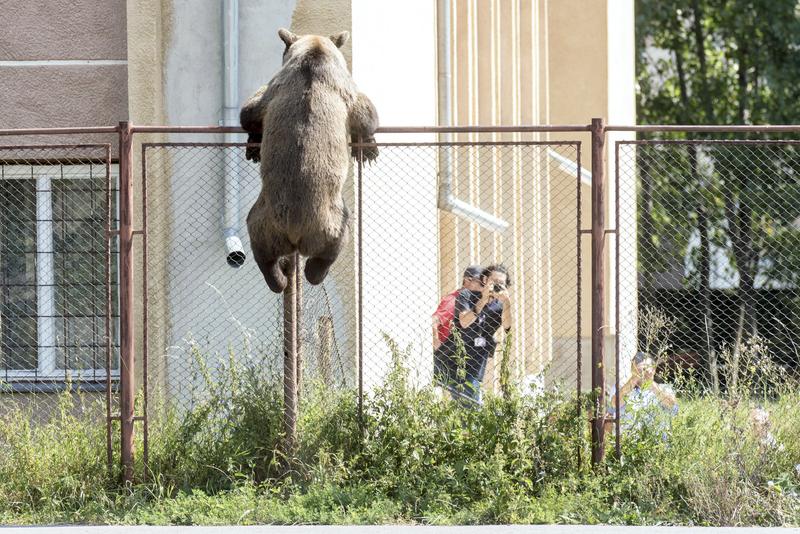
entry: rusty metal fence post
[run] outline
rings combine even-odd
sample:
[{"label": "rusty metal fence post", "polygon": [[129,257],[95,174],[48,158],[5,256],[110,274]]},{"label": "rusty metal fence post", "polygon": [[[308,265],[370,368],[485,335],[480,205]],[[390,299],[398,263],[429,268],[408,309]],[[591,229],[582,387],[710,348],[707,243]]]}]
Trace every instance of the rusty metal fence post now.
[{"label": "rusty metal fence post", "polygon": [[143,480],[147,479],[149,468],[149,364],[148,312],[149,298],[148,273],[148,194],[147,171],[147,156],[146,145],[142,143],[141,152],[141,239],[142,279],[141,283],[142,311],[142,348],[141,352],[142,370],[142,390],[143,394],[142,403],[142,450]]},{"label": "rusty metal fence post", "polygon": [[119,165],[120,171],[119,212],[120,216],[119,231],[119,253],[120,345],[120,411],[121,433],[121,459],[123,471],[123,480],[130,483],[133,479],[133,436],[135,387],[133,275],[132,243],[133,239],[132,216],[133,205],[132,172],[132,125],[126,121],[119,124]]},{"label": "rusty metal fence post", "polygon": [[605,372],[604,365],[605,292],[605,170],[604,166],[605,136],[604,121],[600,118],[593,118],[591,126],[592,188],[592,227],[591,266],[592,270],[591,295],[592,329],[591,337],[592,393],[593,403],[592,426],[592,465],[597,465],[602,462],[604,455]]},{"label": "rusty metal fence post", "polygon": [[[621,235],[620,226],[620,196],[619,145],[617,141],[614,148],[614,221],[614,273],[615,277],[613,302],[615,311],[614,324],[614,333],[615,341],[614,356],[615,362],[614,391],[618,392],[620,388],[620,349],[621,345],[620,340],[620,239]],[[621,460],[620,394],[614,396],[614,423],[615,457],[617,461]]]},{"label": "rusty metal fence post", "polygon": [[356,178],[357,184],[357,232],[358,236],[357,243],[357,343],[356,351],[357,355],[358,420],[360,431],[364,431],[363,416],[363,399],[364,395],[363,378],[364,365],[363,346],[363,186],[363,145],[363,139],[359,137],[358,141],[357,174]]},{"label": "rusty metal fence post", "polygon": [[106,434],[107,462],[109,475],[113,474],[113,449],[112,426],[112,376],[111,372],[113,344],[111,329],[113,298],[111,281],[112,261],[112,242],[115,231],[112,216],[112,205],[113,191],[115,187],[111,173],[111,155],[109,146],[106,164],[106,204],[105,253],[104,278],[106,294],[105,311],[105,341],[106,345],[105,358],[105,366],[106,378],[105,382]]},{"label": "rusty metal fence post", "polygon": [[582,303],[583,274],[582,255],[582,243],[585,232],[582,226],[582,178],[581,155],[582,149],[578,148],[576,156],[577,171],[576,182],[576,299],[576,319],[575,323],[576,343],[576,394],[577,436],[576,457],[578,466],[582,466],[582,450],[584,442],[584,433],[583,416],[585,408],[582,392],[582,370],[583,350],[582,327],[583,314]]},{"label": "rusty metal fence post", "polygon": [[298,278],[297,274],[298,254],[293,254],[290,258],[290,264],[286,270],[287,278],[287,285],[283,293],[284,321],[283,341],[284,345],[284,401],[285,461],[289,461],[293,452],[296,441],[297,401],[297,365],[298,307],[297,296]]},{"label": "rusty metal fence post", "polygon": [[296,326],[295,365],[296,381],[295,385],[296,393],[296,402],[298,407],[302,396],[303,368],[303,333],[302,329],[303,321],[303,274],[302,263],[300,260],[300,254],[295,254],[295,276],[296,282],[295,289]]}]

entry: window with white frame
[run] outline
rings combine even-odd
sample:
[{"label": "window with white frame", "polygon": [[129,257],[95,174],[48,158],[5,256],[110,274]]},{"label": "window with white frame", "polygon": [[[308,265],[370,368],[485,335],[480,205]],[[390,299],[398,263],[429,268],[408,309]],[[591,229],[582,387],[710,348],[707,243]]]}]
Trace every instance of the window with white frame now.
[{"label": "window with white frame", "polygon": [[[109,255],[106,248],[106,228],[109,215],[116,221],[116,195],[111,195],[112,203],[109,210],[107,187],[109,167],[102,161],[33,162],[23,164],[18,160],[0,159],[0,380],[9,383],[19,381],[106,380],[106,356],[110,349],[112,376],[117,374],[118,365],[117,336],[116,245],[114,241]],[[107,320],[109,278],[111,291],[111,321]]]}]

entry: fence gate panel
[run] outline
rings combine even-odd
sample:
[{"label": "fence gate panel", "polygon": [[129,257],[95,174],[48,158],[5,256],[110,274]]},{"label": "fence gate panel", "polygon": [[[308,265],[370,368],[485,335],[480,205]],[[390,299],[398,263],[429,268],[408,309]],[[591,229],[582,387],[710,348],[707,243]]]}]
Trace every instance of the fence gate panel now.
[{"label": "fence gate panel", "polygon": [[[623,360],[620,364],[623,383],[629,374],[630,357],[638,350],[652,356],[660,367],[659,379],[671,384],[680,393],[730,393],[738,388],[749,388],[758,395],[769,395],[773,385],[798,372],[799,293],[797,287],[800,204],[800,143],[794,140],[744,139],[646,140],[617,142],[617,210],[620,232],[616,253],[618,281],[617,327]],[[768,137],[770,126],[758,135]]]},{"label": "fence gate panel", "polygon": [[501,395],[510,387],[517,387],[524,395],[536,395],[543,388],[557,387],[572,394],[579,386],[580,357],[588,358],[588,344],[580,343],[580,271],[579,230],[580,189],[589,185],[590,173],[584,169],[581,174],[580,141],[459,141],[455,142],[378,142],[379,158],[360,169],[361,196],[356,214],[361,277],[358,289],[361,300],[360,353],[363,363],[363,388],[365,396],[384,383],[399,355],[408,368],[411,383],[420,387],[442,383],[434,362],[432,315],[442,297],[462,287],[463,272],[470,265],[504,264],[508,268],[513,328],[509,337],[498,332],[498,349],[485,363],[464,361],[465,369],[473,364],[481,395]]},{"label": "fence gate panel", "polygon": [[[463,270],[470,265],[505,264],[509,272],[513,327],[511,336],[499,335],[496,355],[487,361],[480,386],[484,394],[503,395],[513,386],[525,395],[537,395],[546,388],[557,388],[569,396],[588,386],[589,356],[587,317],[582,317],[581,274],[589,269],[588,243],[581,231],[580,214],[588,205],[591,174],[582,167],[580,141],[524,141],[530,132],[515,132],[508,141],[380,142],[378,159],[368,164],[355,163],[342,195],[351,213],[346,242],[324,283],[314,287],[303,280],[301,262],[297,300],[297,363],[295,375],[299,413],[324,408],[326,391],[356,391],[361,401],[383,383],[400,355],[416,387],[434,385],[433,331],[431,317],[441,297],[461,287]],[[281,383],[284,344],[284,298],[269,291],[250,253],[245,218],[261,187],[258,164],[245,160],[245,144],[201,142],[145,142],[141,143],[143,255],[136,277],[142,283],[142,347],[137,359],[141,361],[146,402],[163,401],[191,411],[241,375],[233,372],[244,364],[266,382]],[[226,262],[224,228],[232,228],[243,242],[244,263],[234,268]],[[582,435],[586,412],[579,409],[579,431]]]}]

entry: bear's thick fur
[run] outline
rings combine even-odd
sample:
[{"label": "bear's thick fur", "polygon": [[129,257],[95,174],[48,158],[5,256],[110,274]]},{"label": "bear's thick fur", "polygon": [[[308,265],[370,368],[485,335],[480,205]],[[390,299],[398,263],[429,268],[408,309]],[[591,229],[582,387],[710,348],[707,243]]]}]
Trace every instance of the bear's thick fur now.
[{"label": "bear's thick fur", "polygon": [[[304,275],[311,284],[321,284],[339,254],[346,238],[349,214],[342,197],[342,190],[349,168],[348,135],[355,141],[374,143],[374,133],[378,126],[377,112],[369,99],[357,90],[340,49],[350,36],[346,31],[329,38],[313,35],[299,36],[281,28],[278,33],[286,46],[283,57],[283,66],[267,85],[259,89],[244,105],[240,113],[240,123],[249,134],[248,143],[260,143],[260,150],[250,147],[246,151],[247,159],[261,162],[262,189],[246,220],[254,257],[270,289],[278,294],[285,289],[287,282],[285,269],[290,263],[281,259],[297,251],[307,258]],[[377,147],[365,147],[360,152],[367,161],[377,157]],[[353,149],[353,157],[359,154],[358,149]]]}]

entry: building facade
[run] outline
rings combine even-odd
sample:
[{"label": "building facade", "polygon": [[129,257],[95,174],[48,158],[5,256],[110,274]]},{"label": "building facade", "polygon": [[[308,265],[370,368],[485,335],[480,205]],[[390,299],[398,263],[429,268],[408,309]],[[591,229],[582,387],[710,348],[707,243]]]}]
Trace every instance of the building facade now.
[{"label": "building facade", "polygon": [[[571,146],[463,147],[449,149],[454,194],[511,225],[503,234],[440,208],[441,148],[391,145],[361,174],[362,236],[354,219],[349,243],[323,287],[304,287],[303,336],[309,376],[346,385],[355,384],[357,338],[363,339],[365,387],[380,385],[393,359],[386,336],[404,348],[421,384],[430,380],[430,316],[442,294],[460,285],[459,274],[467,264],[505,262],[515,278],[514,375],[520,379],[549,369],[553,380],[574,374],[577,327],[576,188],[582,189],[584,215],[589,213],[590,160],[588,133],[456,135],[452,136],[382,134],[378,142],[581,142],[583,183],[575,181],[579,151]],[[620,125],[635,123],[633,0],[454,0],[438,3],[450,11],[448,112],[442,115],[441,40],[437,41],[437,3],[431,0],[386,1],[352,0],[240,0],[237,4],[235,99],[241,103],[279,69],[283,47],[276,28],[326,35],[349,30],[352,40],[342,48],[358,87],[372,98],[385,126],[435,125],[444,119],[453,125],[586,124],[595,116]],[[178,0],[71,2],[53,1],[1,6],[0,75],[6,83],[0,114],[1,128],[113,125],[126,119],[136,124],[215,125],[225,120],[226,81],[230,82],[230,39],[226,40],[225,2]],[[183,395],[195,382],[194,346],[213,363],[242,352],[280,361],[281,299],[269,293],[252,259],[236,270],[227,264],[223,229],[229,202],[226,176],[236,176],[238,233],[249,256],[244,218],[260,187],[257,167],[220,146],[154,146],[140,151],[137,144],[135,167],[147,172],[148,256],[136,256],[136,295],[142,294],[142,273],[147,267],[148,342],[151,382]],[[32,325],[16,328],[36,347],[22,361],[5,341],[0,362],[6,368],[37,366],[43,338]],[[199,143],[242,142],[242,136],[139,135],[141,143]],[[43,299],[40,288],[15,301],[5,283],[4,332],[13,332],[10,313],[26,302],[29,309]],[[27,266],[7,263],[7,274],[36,284],[36,259]],[[589,239],[583,241],[583,303],[589,303]],[[359,174],[355,166],[344,191],[347,204],[357,205]],[[608,271],[609,282],[618,275],[622,290],[635,293],[635,274]],[[581,317],[584,359],[588,370],[589,313]],[[137,351],[143,349],[142,301],[137,299]],[[361,332],[357,320],[359,275],[363,294]],[[67,326],[54,333],[57,347],[75,327]],[[613,317],[612,283],[608,283],[608,317]],[[621,315],[632,322],[635,303]],[[490,368],[486,381],[494,381],[497,373]],[[135,224],[142,225],[140,208],[135,214]],[[612,156],[606,174],[613,180]],[[609,349],[615,332],[608,330]]]}]

